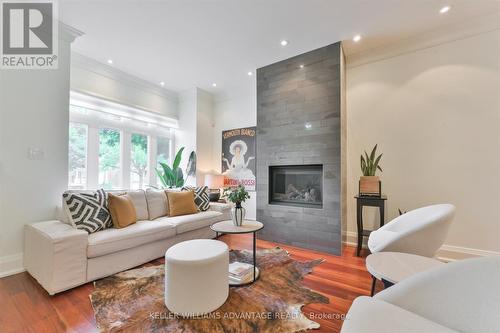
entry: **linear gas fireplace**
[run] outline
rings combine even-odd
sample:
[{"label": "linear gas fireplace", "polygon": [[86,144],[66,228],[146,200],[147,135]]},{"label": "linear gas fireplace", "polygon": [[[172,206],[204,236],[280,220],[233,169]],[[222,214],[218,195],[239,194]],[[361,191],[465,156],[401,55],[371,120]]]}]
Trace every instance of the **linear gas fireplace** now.
[{"label": "linear gas fireplace", "polygon": [[293,206],[317,208],[322,208],[323,204],[323,165],[291,165],[289,166],[269,166],[269,204],[275,204]]}]

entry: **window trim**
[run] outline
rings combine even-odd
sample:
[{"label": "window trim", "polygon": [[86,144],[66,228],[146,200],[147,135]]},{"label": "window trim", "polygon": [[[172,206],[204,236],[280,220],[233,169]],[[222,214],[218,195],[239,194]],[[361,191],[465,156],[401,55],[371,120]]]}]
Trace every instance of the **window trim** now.
[{"label": "window trim", "polygon": [[100,130],[106,130],[118,132],[120,136],[120,146],[119,169],[119,175],[120,183],[117,188],[112,188],[112,190],[123,189],[125,180],[124,177],[124,171],[123,169],[125,156],[123,155],[124,151],[124,135],[127,133],[119,128],[106,126],[98,127],[98,132],[97,130],[98,136],[97,141],[98,145],[97,150],[98,154],[97,158],[98,162],[97,171],[98,169],[97,178],[97,183],[99,188],[103,187],[99,182],[100,157]]},{"label": "window trim", "polygon": [[153,179],[151,176],[151,171],[153,170],[151,167],[151,149],[150,145],[151,139],[152,136],[146,134],[134,132],[131,132],[129,138],[129,150],[130,158],[128,162],[129,168],[129,188],[132,189],[131,185],[132,183],[131,179],[132,177],[132,173],[133,173],[131,169],[132,159],[132,135],[136,135],[145,136],[146,138],[147,144],[146,148],[147,148],[146,154],[147,152],[146,161],[147,159],[146,172],[146,177],[144,181],[145,183],[145,184],[142,185],[147,185],[146,183],[151,183],[149,182]]},{"label": "window trim", "polygon": [[[70,127],[72,123],[73,124],[81,125],[85,127],[86,136],[85,157],[85,184],[83,187],[84,189],[88,187],[88,167],[89,145],[89,127],[88,125],[84,123],[72,122],[70,120],[68,127],[68,132]],[[78,189],[81,187],[75,186],[71,186],[70,184],[69,163],[69,159],[68,161],[68,172],[67,176],[68,184],[68,189]],[[68,146],[69,144],[69,136],[68,138]],[[69,147],[68,149],[68,156],[69,154]]]}]

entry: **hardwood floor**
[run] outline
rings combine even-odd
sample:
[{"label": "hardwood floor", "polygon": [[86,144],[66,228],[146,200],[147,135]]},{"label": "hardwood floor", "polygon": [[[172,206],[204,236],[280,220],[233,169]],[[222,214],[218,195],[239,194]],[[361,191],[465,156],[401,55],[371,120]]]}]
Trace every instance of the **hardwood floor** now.
[{"label": "hardwood floor", "polygon": [[[50,297],[43,288],[27,273],[21,273],[0,279],[0,332],[32,332],[36,333],[47,332],[97,332],[92,308],[88,297],[94,286],[90,283]],[[321,328],[310,332],[339,332],[342,322],[339,317],[346,313],[355,297],[362,295],[370,295],[371,278],[365,267],[365,257],[355,257],[355,247],[345,246],[342,256],[335,256],[276,243],[258,240],[257,248],[268,248],[279,246],[289,251],[293,258],[300,261],[323,258],[327,261],[315,268],[313,272],[304,278],[304,285],[328,297],[330,304],[313,304],[303,307],[304,314],[321,324]],[[219,238],[228,244],[230,248],[242,248],[251,249],[251,235],[226,235]],[[163,259],[158,259],[145,265],[153,265],[163,263]],[[381,282],[377,289],[382,289]]]}]

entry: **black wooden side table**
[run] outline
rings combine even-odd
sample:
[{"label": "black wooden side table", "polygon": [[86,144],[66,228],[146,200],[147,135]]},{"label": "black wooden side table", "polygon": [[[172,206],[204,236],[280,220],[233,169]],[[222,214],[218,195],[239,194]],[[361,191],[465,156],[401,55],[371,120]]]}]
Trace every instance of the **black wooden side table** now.
[{"label": "black wooden side table", "polygon": [[387,197],[383,195],[379,197],[380,196],[363,196],[359,195],[355,196],[357,203],[357,256],[360,256],[360,252],[362,245],[363,237],[368,237],[373,230],[365,230],[363,226],[363,206],[377,207],[379,208],[380,218],[380,226],[381,228],[384,224],[385,201],[387,200]]}]

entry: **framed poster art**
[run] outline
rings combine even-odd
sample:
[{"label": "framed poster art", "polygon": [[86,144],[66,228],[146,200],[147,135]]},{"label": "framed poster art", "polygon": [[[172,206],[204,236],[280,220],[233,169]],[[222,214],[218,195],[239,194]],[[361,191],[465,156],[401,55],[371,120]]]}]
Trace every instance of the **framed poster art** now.
[{"label": "framed poster art", "polygon": [[247,191],[255,191],[256,181],[256,127],[248,127],[222,131],[222,146],[221,169],[224,176],[224,187],[243,185]]}]

